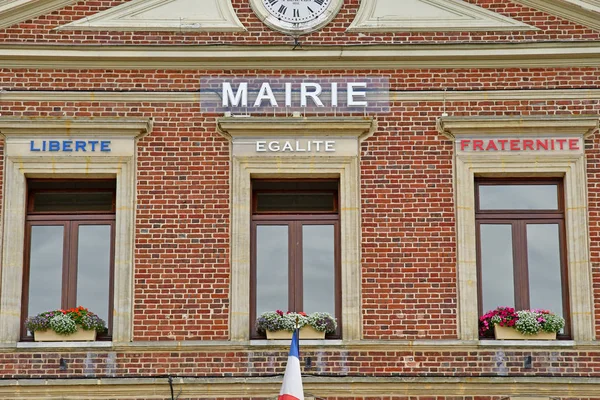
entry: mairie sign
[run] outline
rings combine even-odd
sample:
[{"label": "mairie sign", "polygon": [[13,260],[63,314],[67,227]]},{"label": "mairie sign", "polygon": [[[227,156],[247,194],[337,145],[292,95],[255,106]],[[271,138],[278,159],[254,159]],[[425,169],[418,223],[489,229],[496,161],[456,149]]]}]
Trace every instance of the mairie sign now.
[{"label": "mairie sign", "polygon": [[362,76],[320,78],[316,77],[289,78],[278,76],[253,76],[255,77],[201,78],[200,100],[202,112],[230,112],[234,114],[267,113],[291,113],[297,111],[304,113],[339,112],[377,113],[389,111],[389,83],[387,78]]}]

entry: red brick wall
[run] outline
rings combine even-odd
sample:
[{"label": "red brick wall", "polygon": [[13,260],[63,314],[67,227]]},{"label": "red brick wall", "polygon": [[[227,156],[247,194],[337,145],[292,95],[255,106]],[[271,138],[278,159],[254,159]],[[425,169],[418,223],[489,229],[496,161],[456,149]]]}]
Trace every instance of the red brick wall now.
[{"label": "red brick wall", "polygon": [[[139,143],[138,204],[136,226],[135,317],[134,331],[136,340],[226,339],[228,335],[229,255],[229,149],[227,141],[216,132],[215,115],[200,115],[197,104],[161,103],[111,103],[95,102],[4,103],[0,109],[3,116],[154,117],[155,131]],[[435,128],[435,120],[442,112],[442,102],[411,102],[394,102],[389,113],[378,117],[379,127],[375,135],[363,143],[361,164],[362,210],[362,268],[364,336],[371,339],[425,339],[456,338],[456,253],[452,174],[452,147],[450,141],[439,135]],[[600,114],[600,105],[594,100],[540,101],[491,101],[447,102],[445,111],[452,115],[531,115],[565,113]],[[597,140],[592,139],[587,142],[589,174],[589,198],[594,280],[596,291],[596,321],[600,321],[600,278],[598,244],[598,189],[596,184]],[[32,79],[27,87],[31,89],[48,87],[48,77],[43,84]],[[88,73],[83,72],[81,89],[87,87]],[[461,75],[452,71],[437,71],[440,76]],[[546,71],[550,77],[558,76],[559,71]],[[542,74],[537,72],[522,75],[532,77]],[[598,73],[593,68],[585,73]]]},{"label": "red brick wall", "polygon": [[[90,70],[4,69],[0,70],[0,85],[5,90],[29,90],[84,91],[88,90],[109,91],[150,91],[198,92],[200,88],[200,78],[205,77],[225,77],[234,75],[240,77],[270,76],[280,74],[301,76],[309,78],[321,76],[332,77],[359,74],[363,76],[383,76],[389,78],[391,91],[398,91],[467,90],[476,91],[481,90],[574,89],[581,88],[586,89],[597,88],[600,82],[600,67],[580,67],[578,68],[519,68],[497,69],[456,69],[366,70],[324,70],[320,71],[308,70],[192,70]],[[190,105],[190,109],[200,117],[197,105]],[[104,102],[96,112],[106,111]],[[464,109],[472,114],[479,110]],[[42,110],[51,114],[53,109]],[[78,109],[71,109],[69,113],[74,113]],[[587,100],[592,104],[597,100]],[[137,110],[141,114],[143,107]],[[151,93],[147,99],[151,101]]]},{"label": "red brick wall", "polygon": [[[231,0],[237,15],[248,32],[225,33],[213,32],[194,33],[186,32],[126,32],[52,31],[57,27],[95,14],[99,12],[126,2],[122,0],[108,1],[94,1],[86,0],[75,4],[49,14],[5,29],[0,31],[0,42],[12,42],[82,44],[211,44],[234,44],[247,45],[270,44],[293,44],[293,38],[268,29],[256,16],[251,9],[248,0]],[[495,0],[468,0],[466,1],[541,29],[536,31],[496,32],[447,32],[347,33],[346,30],[354,19],[358,10],[359,0],[345,0],[343,8],[331,23],[320,31],[301,37],[302,45],[340,45],[406,43],[494,42],[546,41],[577,41],[598,40],[600,33],[591,29],[509,1]]]},{"label": "red brick wall", "polygon": [[[198,92],[201,76],[230,76],[232,71],[160,70],[40,70],[32,69],[0,69],[0,89],[7,91],[138,91],[147,93],[147,102],[60,101],[48,102],[11,102],[0,98],[1,116],[34,116],[154,118],[154,132],[139,142],[134,285],[134,339],[140,341],[226,340],[228,335],[230,256],[229,143],[216,132],[216,114],[201,114],[198,103],[152,102],[153,91]],[[448,101],[445,105],[440,101],[395,101],[388,112],[378,116],[378,130],[361,147],[362,245],[362,292],[363,332],[366,339],[453,339],[457,337],[456,241],[451,142],[437,133],[434,122],[444,110],[451,115],[511,115],[600,114],[599,99],[555,100],[539,99],[516,101]],[[529,350],[381,351],[349,349],[306,349],[302,357],[312,357],[314,367],[303,372],[316,375],[447,376],[571,376],[600,377],[600,352],[583,349],[536,351]],[[265,376],[284,371],[285,350],[237,348],[231,351],[125,351],[70,352],[0,351],[0,378],[147,376],[168,374],[194,376]],[[292,39],[266,29],[250,10],[247,0],[232,0],[240,18],[249,30],[244,33],[52,32],[54,27],[95,13],[124,1],[84,1],[39,18],[0,31],[0,43],[120,44],[290,44]],[[600,68],[487,69],[339,70],[234,71],[237,76],[274,75],[326,76],[360,74],[389,76],[392,91],[543,89],[599,88]],[[345,0],[345,7],[327,28],[302,38],[303,45],[481,42],[563,41],[598,40],[600,33],[511,2],[496,0],[472,0],[468,1],[541,28],[534,32],[354,34],[344,32],[356,14],[358,0]],[[596,330],[600,336],[600,140],[598,133],[587,140],[589,217]],[[523,357],[533,355],[533,368],[524,370]],[[67,359],[68,370],[59,370],[60,357]],[[447,398],[473,400],[469,397]]]},{"label": "red brick wall", "polygon": [[[371,376],[390,377],[396,376],[413,377],[419,376],[436,377],[487,377],[491,376],[506,377],[600,377],[600,352],[593,350],[553,350],[541,351],[496,349],[476,350],[395,350],[377,351],[308,349],[303,347],[301,358],[302,373],[306,376],[367,377]],[[97,378],[110,377],[196,376],[201,377],[263,377],[283,374],[287,359],[287,350],[261,350],[253,351],[236,349],[229,351],[168,351],[109,352],[105,351],[87,352],[34,352],[6,354],[0,353],[0,377],[7,379],[75,377]],[[532,356],[532,368],[525,368],[525,358]],[[66,370],[60,370],[60,358],[66,361]],[[306,365],[307,359],[311,358],[311,368]]]}]

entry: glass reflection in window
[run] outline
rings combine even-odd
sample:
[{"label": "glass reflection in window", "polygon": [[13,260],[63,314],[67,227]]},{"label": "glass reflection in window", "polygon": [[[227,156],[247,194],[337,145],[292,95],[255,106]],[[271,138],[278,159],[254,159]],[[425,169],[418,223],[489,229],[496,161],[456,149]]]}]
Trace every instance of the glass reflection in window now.
[{"label": "glass reflection in window", "polygon": [[303,233],[302,237],[303,275],[303,299],[305,312],[310,313],[319,311],[329,313],[335,316],[335,250],[334,243],[335,239],[334,234],[335,230],[333,225],[304,225],[302,228]]},{"label": "glass reflection in window", "polygon": [[256,242],[256,272],[257,288],[256,293],[257,315],[267,311],[272,311],[280,309],[285,311],[288,310],[288,270],[289,266],[288,251],[288,226],[284,225],[257,225]]},{"label": "glass reflection in window", "polygon": [[556,185],[479,185],[479,192],[480,210],[554,210],[558,209],[558,189]]},{"label": "glass reflection in window", "polygon": [[514,306],[513,248],[512,230],[512,226],[508,224],[481,224],[480,229],[481,251],[481,268],[483,308],[484,312],[495,308],[499,306]]}]

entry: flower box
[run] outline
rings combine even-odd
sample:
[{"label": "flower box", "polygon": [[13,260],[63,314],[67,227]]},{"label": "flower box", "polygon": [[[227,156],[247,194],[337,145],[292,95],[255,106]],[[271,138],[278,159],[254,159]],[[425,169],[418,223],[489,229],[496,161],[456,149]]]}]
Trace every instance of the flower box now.
[{"label": "flower box", "polygon": [[[299,331],[299,339],[325,339],[325,332],[318,331],[310,326],[303,326]],[[283,340],[292,338],[293,332],[285,330],[276,331],[272,331],[266,330],[267,339],[274,340]]]},{"label": "flower box", "polygon": [[34,331],[34,341],[39,342],[49,342],[72,341],[95,341],[97,332],[94,330],[85,330],[80,327],[78,327],[77,331],[74,333],[66,335],[61,335],[57,333],[50,329],[43,331]]},{"label": "flower box", "polygon": [[329,314],[324,312],[315,312],[309,315],[303,312],[285,312],[279,310],[263,312],[256,320],[256,331],[261,335],[266,335],[268,339],[291,339],[294,329],[300,327],[299,339],[324,339],[327,333],[335,333],[337,328],[337,323],[335,318]]},{"label": "flower box", "polygon": [[492,328],[496,339],[507,340],[555,340],[557,333],[561,331],[565,326],[565,322],[564,318],[547,310],[540,309],[524,310],[517,311],[513,308],[500,306],[493,310],[489,311],[479,319],[480,335],[484,338],[491,334]]},{"label": "flower box", "polygon": [[535,334],[531,335],[526,335],[522,333],[511,327],[502,326],[495,324],[494,329],[495,339],[506,340],[556,340],[557,332],[547,332],[541,331]]},{"label": "flower box", "polygon": [[106,324],[100,317],[81,306],[65,310],[54,310],[41,313],[27,318],[25,325],[26,329],[34,334],[34,341],[45,342],[86,341],[95,341],[97,333],[101,333],[106,332]]}]

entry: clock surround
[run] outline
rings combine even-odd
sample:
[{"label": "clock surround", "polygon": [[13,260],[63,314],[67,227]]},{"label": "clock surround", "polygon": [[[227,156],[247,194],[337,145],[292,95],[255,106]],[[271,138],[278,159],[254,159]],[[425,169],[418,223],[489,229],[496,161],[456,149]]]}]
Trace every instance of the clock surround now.
[{"label": "clock surround", "polygon": [[320,29],[330,22],[337,14],[343,4],[343,0],[250,0],[251,6],[257,16],[268,26],[272,29],[294,36],[310,33]]}]

